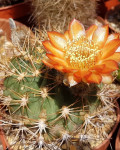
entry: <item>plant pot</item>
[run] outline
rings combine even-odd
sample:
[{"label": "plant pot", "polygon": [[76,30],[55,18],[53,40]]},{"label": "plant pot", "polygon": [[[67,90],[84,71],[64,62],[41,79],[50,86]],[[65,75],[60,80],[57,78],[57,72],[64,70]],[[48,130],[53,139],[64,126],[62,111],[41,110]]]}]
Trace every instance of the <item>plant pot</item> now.
[{"label": "plant pot", "polygon": [[100,17],[105,18],[105,15],[109,9],[110,10],[113,6],[114,7],[119,4],[120,4],[120,1],[118,0],[100,0],[99,2],[98,0],[97,12],[98,16],[102,16]]},{"label": "plant pot", "polygon": [[117,136],[115,144],[115,150],[120,150],[120,127],[117,134]]},{"label": "plant pot", "polygon": [[6,150],[8,146],[8,144],[4,134],[1,127],[0,128],[0,139],[3,149],[4,150]]},{"label": "plant pot", "polygon": [[[116,122],[114,126],[107,139],[102,142],[104,143],[102,143],[98,146],[92,149],[95,150],[106,150],[110,143],[110,139],[111,139],[113,134],[118,126],[120,120],[120,116],[119,115],[120,109],[118,104],[116,101],[116,111],[117,117]],[[2,130],[2,129],[1,127],[0,134],[2,136],[0,136],[2,144],[3,144],[3,150],[5,150],[9,147],[6,139],[4,134]],[[70,150],[77,150],[75,146],[74,148],[73,144],[70,148]],[[117,143],[120,139],[120,136],[117,140]],[[118,133],[119,135],[120,133],[120,129]],[[11,149],[10,149],[8,150],[13,150]],[[120,150],[118,149],[117,149],[115,150]],[[119,145],[120,147],[120,142]]]},{"label": "plant pot", "polygon": [[[115,150],[120,150],[120,126],[119,128],[116,139],[115,144]],[[120,111],[119,113],[119,122],[120,120]]]},{"label": "plant pot", "polygon": [[109,10],[113,7],[114,7],[119,4],[120,4],[120,1],[118,0],[108,0],[104,2],[105,4],[105,8],[106,6],[107,10]]},{"label": "plant pot", "polygon": [[119,24],[120,20],[120,11],[119,13],[120,8],[120,4],[118,5],[117,5],[114,7],[113,7],[107,11],[106,15],[105,16],[105,20],[106,24],[108,24],[110,28],[111,29],[115,32],[120,33],[120,22]]},{"label": "plant pot", "polygon": [[28,16],[26,15],[30,14],[30,2],[24,2],[17,4],[4,7],[1,7],[0,10],[0,18],[7,18],[5,19],[11,18],[15,19],[22,18],[24,16]]},{"label": "plant pot", "polygon": [[[11,31],[9,23],[9,20],[7,19],[0,19],[0,30],[1,28],[4,32],[4,33],[9,41],[10,39],[11,41]],[[21,30],[22,30],[26,31],[26,34],[29,30],[29,28],[25,25],[17,21],[15,21],[16,26]],[[32,31],[31,34],[33,34]]]}]

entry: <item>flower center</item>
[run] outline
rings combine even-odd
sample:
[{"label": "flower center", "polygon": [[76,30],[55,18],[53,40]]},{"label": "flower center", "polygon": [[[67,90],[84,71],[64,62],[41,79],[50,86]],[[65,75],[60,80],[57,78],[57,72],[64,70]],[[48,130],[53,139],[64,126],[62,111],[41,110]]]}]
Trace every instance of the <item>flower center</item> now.
[{"label": "flower center", "polygon": [[74,69],[88,69],[94,66],[96,61],[97,56],[101,53],[101,51],[96,43],[95,43],[91,40],[89,40],[84,36],[81,37],[75,40],[71,41],[68,42],[66,47],[65,48],[65,57],[69,65]]}]

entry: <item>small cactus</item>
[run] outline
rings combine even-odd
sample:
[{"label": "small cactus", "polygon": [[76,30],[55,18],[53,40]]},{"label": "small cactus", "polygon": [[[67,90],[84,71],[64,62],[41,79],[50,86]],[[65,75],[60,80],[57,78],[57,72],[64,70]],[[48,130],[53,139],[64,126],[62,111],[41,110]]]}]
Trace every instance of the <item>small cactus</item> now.
[{"label": "small cactus", "polygon": [[97,15],[96,14],[97,1],[95,0],[51,0],[34,0],[32,3],[33,9],[33,13],[31,19],[35,22],[36,26],[41,28],[42,29],[46,29],[47,31],[52,30],[58,30],[56,31],[64,32],[68,27],[69,22],[73,19],[75,18],[79,20],[87,27],[88,27],[95,22],[94,21]]},{"label": "small cactus", "polygon": [[[2,119],[0,120],[1,124],[4,128],[5,133],[8,138],[10,148],[14,150],[18,149],[41,150],[60,150],[64,149],[68,150],[73,148],[80,149],[85,149],[85,145],[90,149],[100,144],[103,140],[107,138],[110,131],[116,120],[116,116],[114,108],[114,100],[119,97],[119,87],[114,84],[104,84],[105,74],[100,73],[98,72],[103,70],[97,65],[94,69],[94,77],[88,78],[88,74],[80,78],[80,75],[74,76],[75,73],[80,71],[82,72],[81,68],[88,71],[96,65],[98,53],[94,55],[94,62],[89,58],[89,67],[85,66],[80,62],[81,67],[78,66],[78,60],[73,65],[69,64],[69,58],[62,58],[63,61],[67,60],[67,62],[63,64],[57,61],[61,59],[52,59],[53,56],[62,56],[62,52],[55,48],[62,47],[61,43],[64,41],[56,41],[58,35],[65,36],[52,31],[50,38],[51,42],[53,45],[53,49],[47,49],[46,54],[49,58],[44,57],[44,49],[39,40],[35,39],[26,38],[25,45],[15,46],[16,51],[18,51],[18,55],[13,56],[7,63],[0,63],[0,70],[5,72],[4,86],[0,94]],[[112,76],[110,76],[111,72],[117,70],[117,62],[113,59],[117,58],[115,51],[120,44],[117,33],[110,36],[114,39],[109,38],[106,32],[108,27],[102,27],[100,28],[95,25],[88,30],[90,40],[81,41],[88,44],[93,42],[90,37],[92,33],[106,29],[102,39],[102,45],[107,40],[113,40],[112,44],[116,43],[113,54],[109,50],[109,55],[114,56],[112,60],[116,62],[112,67],[112,71],[107,65],[105,67],[109,81],[111,81]],[[83,36],[83,32],[82,31],[84,27],[77,21],[73,20],[71,24],[73,27],[74,35]],[[75,49],[75,39],[70,39],[73,44],[72,48]],[[56,33],[56,39],[51,38],[53,33]],[[45,48],[47,47],[44,40],[43,44]],[[88,52],[84,57],[88,58]],[[83,28],[75,28],[79,26]],[[82,33],[78,35],[77,32]],[[103,54],[100,52],[99,56]],[[47,68],[44,64],[45,64],[49,67]],[[49,57],[50,53],[52,57]],[[108,53],[105,53],[106,54],[108,57]]]}]

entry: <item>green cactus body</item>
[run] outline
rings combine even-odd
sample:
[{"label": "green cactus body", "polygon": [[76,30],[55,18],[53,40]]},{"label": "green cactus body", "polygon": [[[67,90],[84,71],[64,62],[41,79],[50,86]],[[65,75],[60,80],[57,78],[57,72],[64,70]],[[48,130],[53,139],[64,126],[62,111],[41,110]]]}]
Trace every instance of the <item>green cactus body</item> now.
[{"label": "green cactus body", "polygon": [[7,63],[2,64],[2,61],[0,64],[0,69],[5,71],[5,76],[3,92],[0,96],[1,100],[1,106],[3,106],[1,110],[3,118],[0,122],[5,128],[5,132],[8,138],[9,143],[10,147],[14,150],[71,150],[71,145],[76,147],[76,150],[81,148],[85,149],[84,144],[88,146],[90,150],[93,147],[99,145],[103,140],[107,138],[110,131],[116,120],[116,116],[114,108],[114,99],[119,96],[120,92],[119,88],[113,84],[107,85],[89,84],[81,82],[79,84],[69,87],[64,84],[63,74],[59,73],[55,70],[46,68],[41,61],[42,54],[40,52],[42,48],[37,46],[33,45],[31,50],[30,46],[26,46],[26,48],[20,48],[18,52],[20,54],[13,58]]},{"label": "green cactus body", "polygon": [[[32,129],[34,133],[36,128],[38,129],[35,136],[42,137],[43,135],[45,143],[53,142],[57,140],[62,144],[67,138],[74,137],[74,135],[84,122],[84,118],[86,114],[94,113],[100,103],[96,95],[97,88],[95,84],[90,85],[90,86],[84,83],[80,83],[80,84],[74,87],[70,88],[66,86],[62,83],[61,84],[55,83],[56,77],[61,76],[54,70],[50,71],[43,68],[43,63],[39,64],[35,62],[37,61],[33,61],[34,53],[32,58],[28,55],[16,57],[12,59],[8,66],[9,74],[6,78],[4,82],[4,86],[5,88],[4,93],[4,97],[9,100],[10,103],[7,107],[12,117],[18,119],[18,122],[22,120],[21,117],[28,121],[22,121],[24,125],[28,128]],[[73,94],[78,92],[78,95]],[[36,138],[33,136],[32,139]],[[49,75],[52,74],[52,77]],[[83,103],[84,100],[84,105]]]},{"label": "green cactus body", "polygon": [[[59,111],[63,106],[67,106],[66,107],[75,102],[75,97],[70,93],[69,88],[64,86],[65,85],[59,86],[59,85],[54,88],[50,91],[54,94],[50,96],[45,90],[46,90],[53,87],[49,87],[48,85],[52,84],[52,80],[47,79],[47,74],[49,74],[49,72],[44,73],[40,75],[40,70],[42,65],[39,65],[33,64],[35,68],[31,65],[29,61],[26,61],[21,58],[16,58],[11,61],[10,66],[11,70],[13,71],[12,75],[11,75],[5,79],[4,84],[6,88],[4,91],[4,95],[7,96],[11,97],[10,109],[11,113],[19,115],[24,115],[29,118],[39,119],[40,113],[44,108],[46,110],[47,118],[48,121],[55,120],[59,115]],[[72,119],[73,118],[73,123],[75,119],[75,121],[78,125],[81,121],[76,115],[76,117],[71,117],[71,121]],[[34,72],[38,72],[37,76],[36,74],[35,76]],[[79,116],[79,112],[74,114],[78,114]],[[34,69],[36,70],[32,70],[32,69]],[[73,106],[76,107],[76,105]],[[44,76],[45,78],[42,77]]]}]

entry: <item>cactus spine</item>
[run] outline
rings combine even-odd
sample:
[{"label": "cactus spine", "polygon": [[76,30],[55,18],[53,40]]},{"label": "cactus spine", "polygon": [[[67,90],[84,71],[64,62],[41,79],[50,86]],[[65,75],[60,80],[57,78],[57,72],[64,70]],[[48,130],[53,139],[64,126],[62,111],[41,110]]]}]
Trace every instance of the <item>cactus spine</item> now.
[{"label": "cactus spine", "polygon": [[[110,131],[116,120],[116,116],[114,108],[114,100],[120,96],[119,87],[114,84],[107,85],[99,84],[89,84],[82,82],[72,87],[66,86],[63,82],[64,79],[63,74],[54,69],[50,69],[44,66],[41,60],[44,55],[43,47],[40,40],[26,36],[23,41],[23,37],[20,36],[21,41],[16,40],[14,33],[18,30],[14,29],[12,37],[13,43],[9,43],[14,51],[11,57],[4,61],[7,55],[7,52],[4,46],[1,53],[0,70],[5,78],[3,87],[0,94],[2,119],[0,120],[1,124],[4,128],[5,133],[8,138],[9,144],[8,148],[12,148],[14,150],[63,150],[84,149],[87,147],[89,149],[99,145],[103,140],[107,138]],[[85,0],[69,0],[65,1],[61,0],[52,2],[49,0],[45,1],[41,0],[34,0],[34,6],[36,3],[36,13],[37,23],[42,20],[44,28],[50,30],[54,28],[63,32],[72,18],[80,19],[86,26],[90,25],[95,17],[95,9],[94,9],[96,2],[91,1],[82,2]],[[44,19],[40,18],[47,16],[50,20],[50,24]],[[39,7],[45,10],[39,16]],[[92,10],[92,16],[88,22],[89,15],[91,16],[90,9]],[[61,7],[61,13],[55,10]],[[90,4],[89,11],[87,5]],[[4,52],[6,52],[4,58],[3,56]],[[78,8],[78,6],[82,8],[82,10]],[[65,15],[62,17],[63,11]],[[53,7],[53,2],[54,4],[54,10]],[[1,45],[5,43],[4,41]],[[93,60],[89,62],[93,62]]]},{"label": "cactus spine", "polygon": [[[83,149],[85,148],[83,143],[87,140],[89,144],[85,144],[90,148],[96,145],[95,138],[100,139],[101,142],[106,138],[111,128],[110,124],[114,125],[114,121],[116,120],[116,116],[114,115],[115,111],[112,104],[115,97],[119,94],[119,90],[116,91],[117,87],[113,84],[109,88],[106,84],[102,89],[95,84],[91,84],[81,83],[77,85],[70,88],[63,84],[63,76],[55,70],[50,70],[44,67],[41,61],[42,54],[40,52],[42,47],[37,44],[39,43],[33,44],[28,43],[23,47],[15,47],[18,51],[18,55],[9,60],[8,63],[2,63],[1,61],[0,68],[5,72],[6,76],[4,83],[4,87],[3,92],[1,95],[1,110],[3,118],[2,117],[1,123],[4,127],[10,145],[14,150],[19,149],[27,149],[31,150],[36,149],[42,150],[43,149],[47,150],[49,149],[54,150],[69,149],[75,147],[79,149],[81,145]],[[105,96],[108,91],[114,91],[115,94],[113,98],[107,97],[107,102]],[[98,137],[101,130],[105,131],[101,135],[101,137]],[[89,141],[89,136],[95,140]],[[110,119],[106,126],[106,119]],[[98,132],[96,134],[95,132],[97,128]],[[92,127],[94,129],[91,131]],[[104,90],[108,88],[108,90]]]},{"label": "cactus spine", "polygon": [[93,0],[65,0],[67,1],[61,0],[52,0],[54,1],[48,0],[35,0],[32,2],[33,8],[33,14],[31,18],[32,18],[36,25],[42,29],[46,29],[47,31],[52,30],[56,30],[62,32],[64,32],[68,27],[68,25],[71,20],[75,18],[79,20],[87,27],[88,27],[92,24],[93,24],[96,17],[96,11],[97,1]]}]

